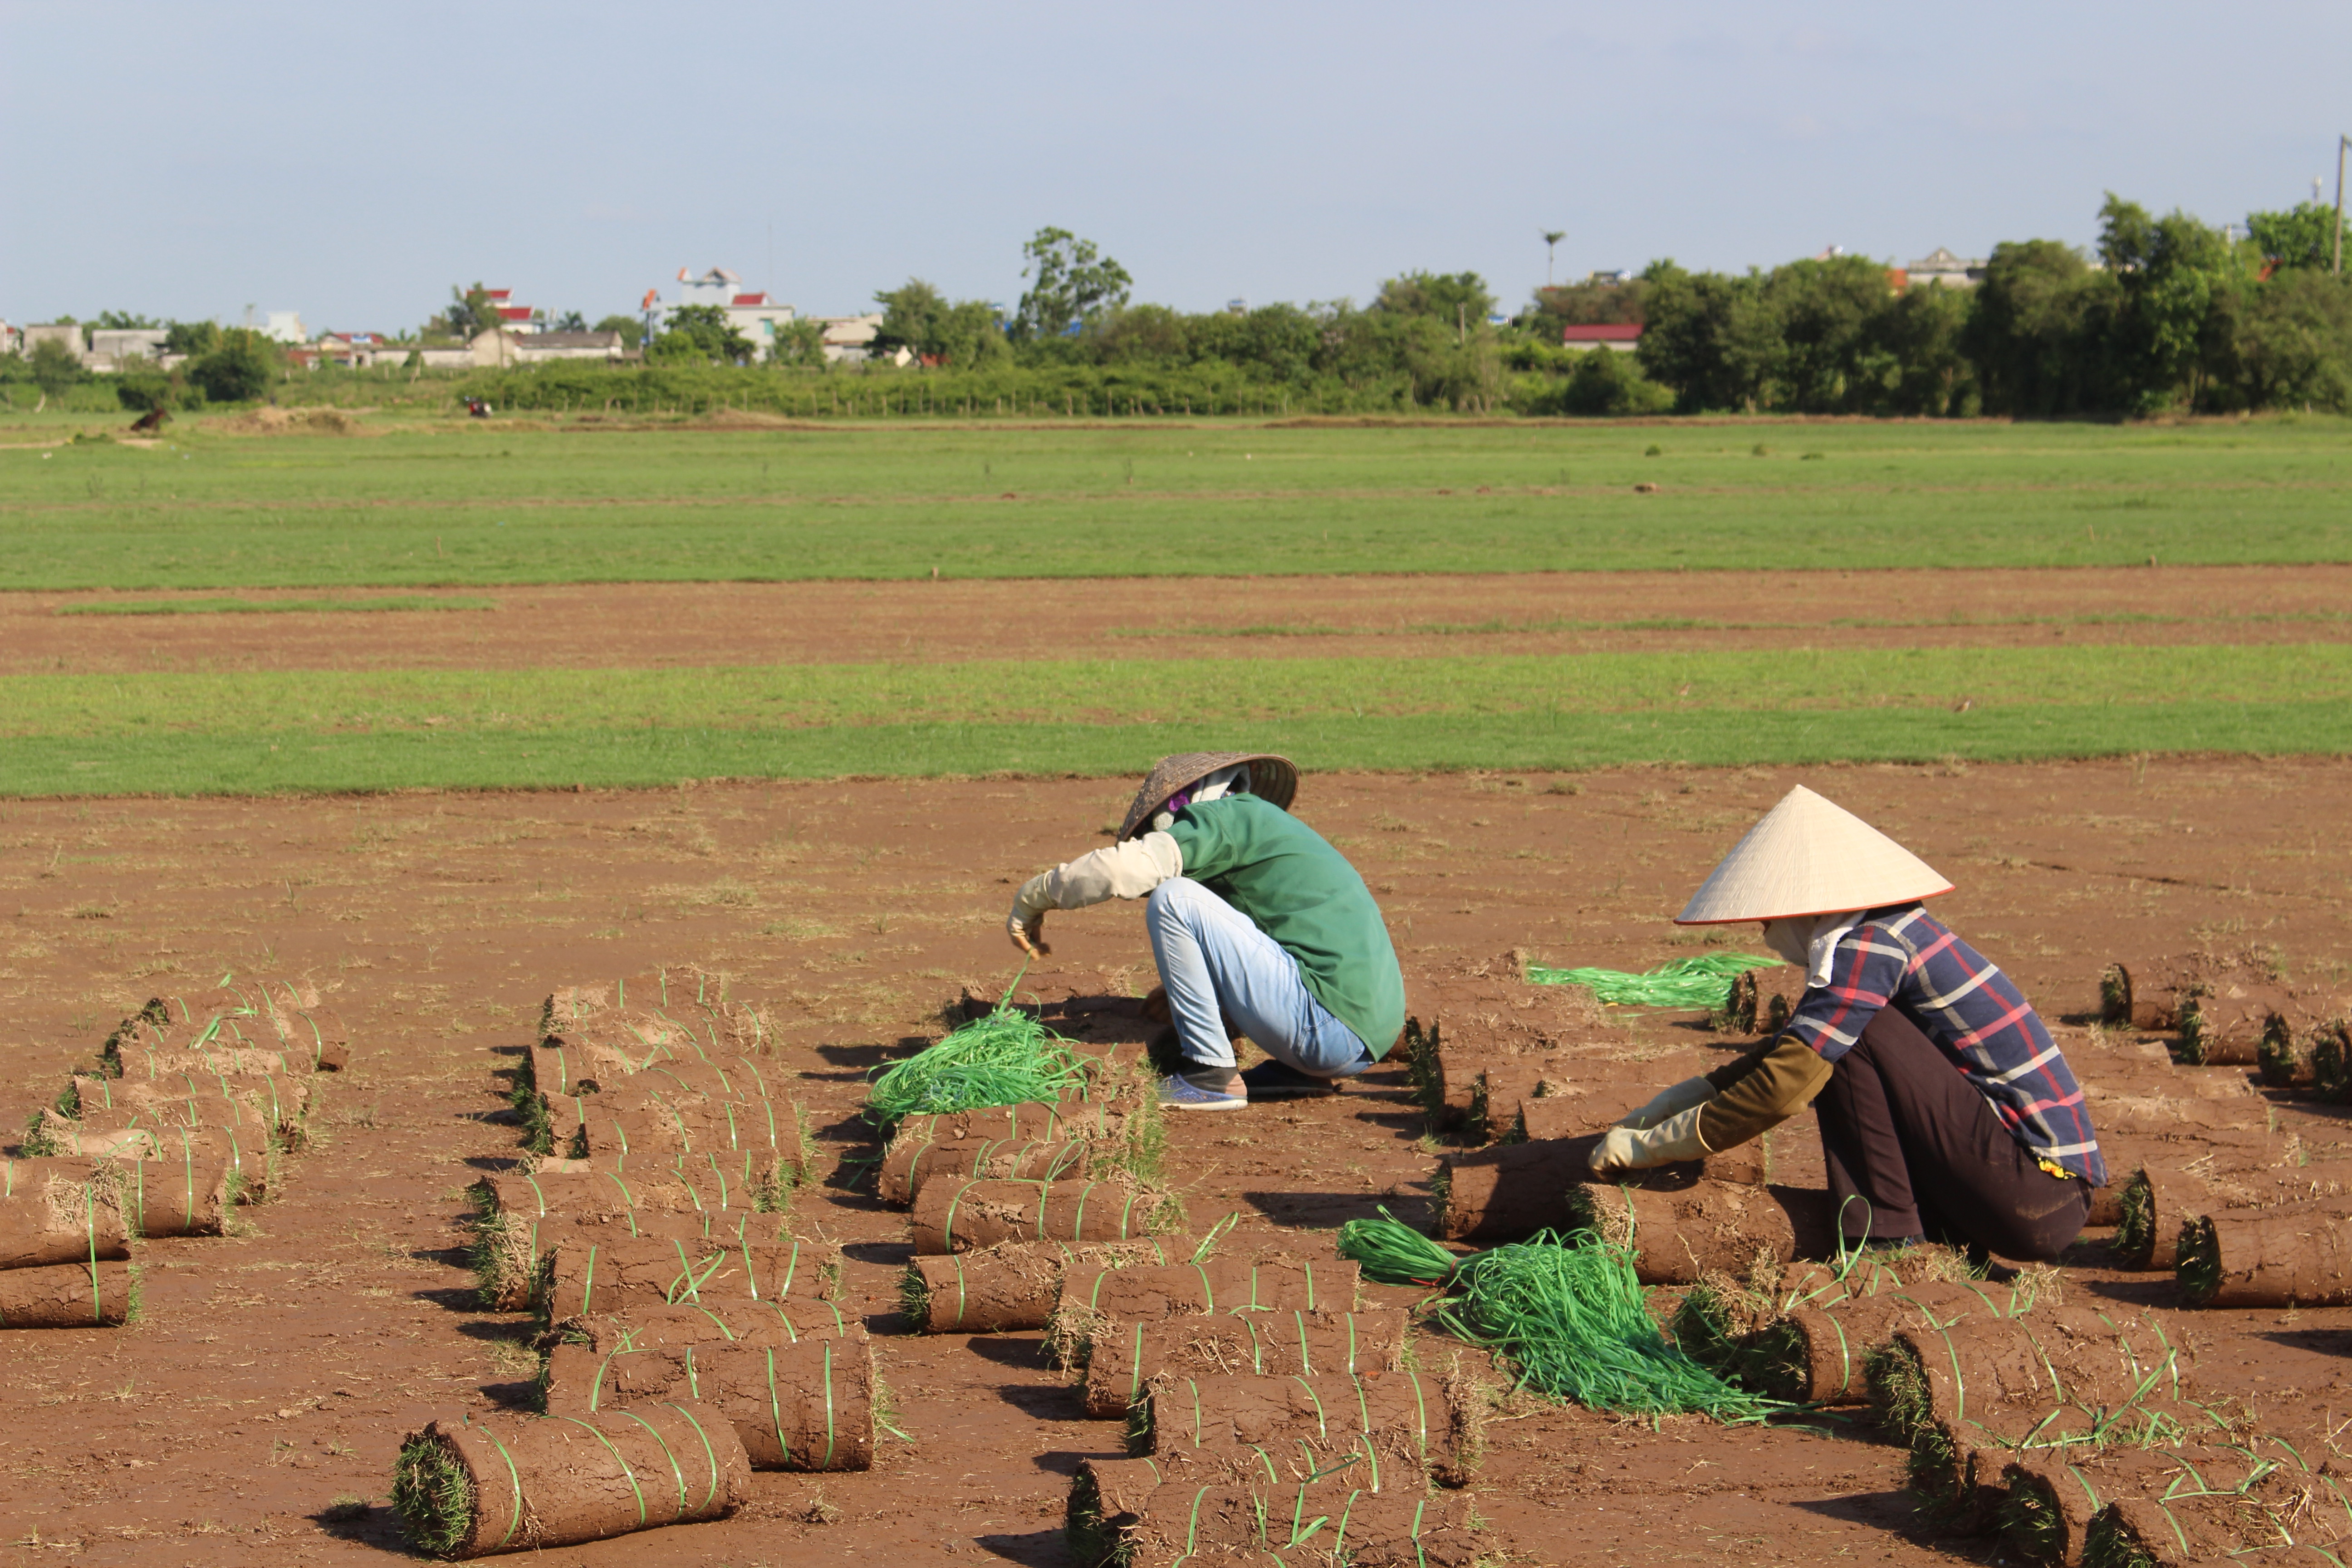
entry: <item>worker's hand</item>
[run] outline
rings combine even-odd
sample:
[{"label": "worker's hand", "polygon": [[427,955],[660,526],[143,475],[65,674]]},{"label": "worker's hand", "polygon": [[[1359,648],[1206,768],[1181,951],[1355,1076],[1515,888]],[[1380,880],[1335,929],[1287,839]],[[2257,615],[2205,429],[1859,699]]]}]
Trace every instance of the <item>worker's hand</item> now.
[{"label": "worker's hand", "polygon": [[1697,1124],[1702,1107],[1693,1106],[1673,1116],[1651,1130],[1638,1130],[1620,1125],[1608,1131],[1589,1156],[1588,1164],[1593,1174],[1605,1176],[1621,1172],[1646,1169],[1669,1163],[1703,1158],[1709,1152],[1698,1135]]},{"label": "worker's hand", "polygon": [[1643,1106],[1622,1119],[1616,1125],[1639,1131],[1653,1128],[1677,1113],[1712,1099],[1717,1091],[1704,1076],[1682,1081],[1660,1092]]},{"label": "worker's hand", "polygon": [[1044,919],[1049,906],[1044,894],[1047,877],[1042,874],[1025,882],[1015,897],[1006,924],[1008,935],[1013,945],[1033,959],[1047,955],[1051,951],[1044,936]]}]

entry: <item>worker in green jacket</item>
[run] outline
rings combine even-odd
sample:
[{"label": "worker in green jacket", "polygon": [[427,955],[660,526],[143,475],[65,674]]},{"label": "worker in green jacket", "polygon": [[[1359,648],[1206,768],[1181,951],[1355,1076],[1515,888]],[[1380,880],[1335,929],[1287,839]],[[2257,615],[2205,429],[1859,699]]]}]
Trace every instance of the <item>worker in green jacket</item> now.
[{"label": "worker in green jacket", "polygon": [[[1287,811],[1299,780],[1297,766],[1279,755],[1197,752],[1161,758],[1134,798],[1115,843],[1032,878],[1017,892],[1006,925],[1013,942],[1033,957],[1046,952],[1043,924],[1047,910],[1080,909],[1115,898],[1146,900],[1145,921],[1183,1061],[1160,1085],[1160,1102],[1173,1110],[1243,1110],[1251,1100],[1330,1092],[1384,1057],[1402,1035],[1406,1007],[1402,973],[1381,914],[1361,876],[1328,842]],[[1223,1020],[1229,1018],[1272,1059],[1243,1073]]]}]

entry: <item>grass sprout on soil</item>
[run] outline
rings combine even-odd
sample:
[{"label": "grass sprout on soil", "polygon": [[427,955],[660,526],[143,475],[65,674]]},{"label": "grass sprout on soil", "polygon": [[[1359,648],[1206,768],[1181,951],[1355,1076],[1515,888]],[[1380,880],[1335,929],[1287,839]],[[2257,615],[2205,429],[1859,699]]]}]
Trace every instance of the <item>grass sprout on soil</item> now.
[{"label": "grass sprout on soil", "polygon": [[471,1479],[450,1447],[436,1436],[416,1434],[404,1442],[397,1458],[391,1500],[414,1543],[434,1556],[449,1557],[462,1543],[470,1531],[475,1500]]},{"label": "grass sprout on soil", "polygon": [[893,1125],[908,1116],[1013,1105],[1029,1101],[1055,1102],[1066,1090],[1085,1087],[1088,1075],[1087,1062],[1034,1018],[1002,1003],[992,1012],[960,1027],[917,1056],[878,1071],[866,1098],[867,1117],[877,1124]]}]

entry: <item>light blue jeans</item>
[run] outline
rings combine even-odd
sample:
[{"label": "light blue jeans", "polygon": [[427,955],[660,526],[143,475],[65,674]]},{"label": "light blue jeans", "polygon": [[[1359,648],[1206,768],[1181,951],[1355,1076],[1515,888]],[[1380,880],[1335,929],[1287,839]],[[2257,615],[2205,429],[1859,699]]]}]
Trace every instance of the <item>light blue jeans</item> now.
[{"label": "light blue jeans", "polygon": [[1179,877],[1161,883],[1148,898],[1144,918],[1183,1055],[1200,1068],[1234,1068],[1237,1061],[1221,1019],[1221,1010],[1270,1057],[1297,1070],[1322,1078],[1352,1078],[1374,1066],[1370,1051],[1350,1028],[1322,1006],[1305,984],[1297,960],[1239,911],[1198,882]]}]

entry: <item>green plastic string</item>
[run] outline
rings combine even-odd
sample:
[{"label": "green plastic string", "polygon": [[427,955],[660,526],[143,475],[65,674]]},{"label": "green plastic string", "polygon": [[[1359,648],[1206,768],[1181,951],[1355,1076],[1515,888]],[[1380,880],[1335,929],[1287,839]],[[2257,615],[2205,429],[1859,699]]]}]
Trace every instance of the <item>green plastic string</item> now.
[{"label": "green plastic string", "polygon": [[1588,987],[1603,1005],[1658,1008],[1722,1008],[1728,1001],[1732,980],[1744,971],[1778,965],[1781,961],[1774,957],[1725,952],[1676,959],[1643,974],[1599,968],[1556,969],[1528,965],[1525,976],[1530,984],[1582,985]]},{"label": "green plastic string", "polygon": [[1653,1414],[1701,1412],[1728,1422],[1758,1421],[1789,1407],[1727,1384],[1666,1341],[1649,1315],[1630,1250],[1582,1231],[1566,1241],[1548,1231],[1528,1241],[1465,1257],[1451,1253],[1381,1210],[1380,1220],[1351,1220],[1341,1227],[1337,1249],[1376,1282],[1445,1288],[1451,1294],[1436,1310],[1437,1320],[1465,1340],[1505,1355],[1517,1366],[1521,1385],[1596,1408]]},{"label": "green plastic string", "polygon": [[1034,1018],[1008,1006],[1010,992],[992,1012],[961,1027],[916,1056],[878,1070],[867,1095],[866,1117],[876,1124],[891,1125],[910,1115],[944,1113],[1057,1100],[1066,1090],[1082,1088],[1087,1080],[1087,1062]]}]

